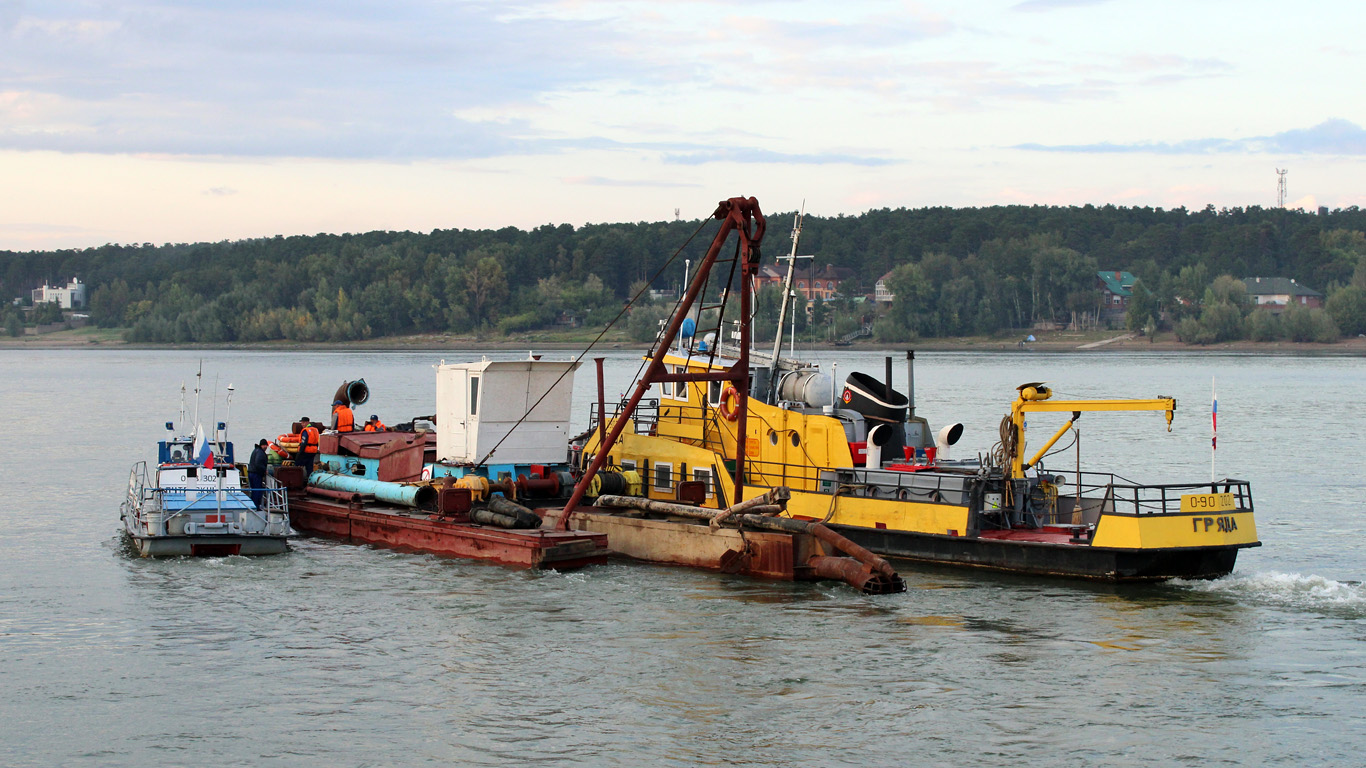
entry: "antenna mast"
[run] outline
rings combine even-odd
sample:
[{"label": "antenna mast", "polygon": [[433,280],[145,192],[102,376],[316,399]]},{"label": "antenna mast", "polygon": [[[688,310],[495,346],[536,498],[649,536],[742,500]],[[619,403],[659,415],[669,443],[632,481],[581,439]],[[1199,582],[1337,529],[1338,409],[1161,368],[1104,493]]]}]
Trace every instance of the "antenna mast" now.
[{"label": "antenna mast", "polygon": [[[804,215],[804,200],[802,209],[794,218],[794,228],[791,236],[792,244],[790,254],[786,257],[779,257],[775,260],[788,260],[789,264],[783,287],[783,294],[773,350],[770,363],[770,367],[775,370],[780,357],[784,322],[786,318],[790,299],[792,295],[792,285],[795,269],[795,263],[798,258],[813,258],[813,256],[798,256],[797,251]],[[795,324],[793,334],[795,338]]]},{"label": "antenna mast", "polygon": [[196,426],[198,427],[200,421],[199,416],[199,396],[202,390],[202,358],[199,362],[199,369],[196,378],[196,386],[194,390],[196,396],[194,422],[196,422]]},{"label": "antenna mast", "polygon": [[1284,170],[1277,168],[1276,173],[1278,174],[1277,197],[1277,207],[1281,208],[1285,208],[1287,195],[1286,175],[1288,174],[1288,169]]}]

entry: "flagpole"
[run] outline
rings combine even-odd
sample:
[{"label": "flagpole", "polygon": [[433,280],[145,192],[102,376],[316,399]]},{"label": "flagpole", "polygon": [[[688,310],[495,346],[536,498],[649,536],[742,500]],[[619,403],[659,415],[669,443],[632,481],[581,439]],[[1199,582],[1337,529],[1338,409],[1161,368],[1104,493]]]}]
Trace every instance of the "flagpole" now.
[{"label": "flagpole", "polygon": [[1211,417],[1211,483],[1214,483],[1216,479],[1215,458],[1217,447],[1217,393],[1215,377],[1212,376],[1211,385],[1212,400]]}]

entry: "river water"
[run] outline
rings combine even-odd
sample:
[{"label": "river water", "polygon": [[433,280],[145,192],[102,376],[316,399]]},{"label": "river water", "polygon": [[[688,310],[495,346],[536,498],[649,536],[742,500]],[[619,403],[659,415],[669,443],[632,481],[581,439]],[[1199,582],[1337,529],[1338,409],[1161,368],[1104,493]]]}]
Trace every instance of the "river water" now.
[{"label": "river water", "polygon": [[[365,377],[374,394],[358,416],[379,413],[389,424],[432,411],[435,362],[478,359],[468,352],[0,351],[0,410],[7,433],[0,461],[0,766],[284,765],[748,765],[1361,765],[1366,745],[1366,601],[1363,520],[1366,361],[1346,358],[1160,354],[919,354],[916,404],[935,427],[958,420],[968,425],[956,456],[987,451],[1018,384],[1044,379],[1065,397],[1178,397],[1172,433],[1157,413],[1086,414],[1080,422],[1084,463],[1143,481],[1209,478],[1210,380],[1218,382],[1220,429],[1216,473],[1252,480],[1262,548],[1243,552],[1233,576],[1212,582],[1123,587],[901,565],[908,593],[867,598],[839,584],[766,583],[712,573],[620,562],[568,574],[527,572],[306,538],[276,558],[136,559],[120,539],[117,512],[133,460],[148,459],[202,358],[205,372],[201,422],[228,419],[221,393],[235,385],[230,431],[239,446],[280,433],[297,416],[326,417],[331,393],[344,378]],[[607,352],[609,399],[628,388],[638,357]],[[813,358],[881,376],[880,354],[819,352]],[[594,393],[590,366],[577,379],[575,411],[584,416]],[[897,352],[893,376],[904,386],[904,354]],[[1057,424],[1040,415],[1035,440]],[[1057,469],[1076,463],[1065,451]]]}]

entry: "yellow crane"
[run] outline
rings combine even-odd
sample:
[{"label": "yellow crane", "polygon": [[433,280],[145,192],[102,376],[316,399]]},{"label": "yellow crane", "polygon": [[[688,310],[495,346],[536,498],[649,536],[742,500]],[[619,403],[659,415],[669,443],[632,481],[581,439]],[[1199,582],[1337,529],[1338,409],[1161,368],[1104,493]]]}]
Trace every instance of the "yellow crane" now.
[{"label": "yellow crane", "polygon": [[[1053,392],[1041,382],[1033,382],[1018,387],[1019,395],[1011,408],[1011,445],[1006,446],[1011,465],[1010,479],[1023,479],[1025,470],[1038,462],[1046,453],[1073,425],[1084,411],[1165,411],[1167,426],[1169,432],[1177,404],[1175,398],[1160,396],[1154,399],[1074,400],[1051,400]],[[1025,440],[1024,430],[1026,413],[1071,412],[1072,416],[1027,463],[1023,461],[1022,451]]]}]

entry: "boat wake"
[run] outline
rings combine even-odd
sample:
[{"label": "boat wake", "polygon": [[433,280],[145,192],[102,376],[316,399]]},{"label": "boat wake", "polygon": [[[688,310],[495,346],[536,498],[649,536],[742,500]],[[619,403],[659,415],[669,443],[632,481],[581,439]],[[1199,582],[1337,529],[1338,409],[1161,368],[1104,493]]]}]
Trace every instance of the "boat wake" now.
[{"label": "boat wake", "polygon": [[1317,575],[1305,575],[1296,573],[1260,572],[1246,575],[1234,575],[1207,581],[1174,580],[1170,583],[1193,591],[1226,596],[1266,605],[1299,609],[1366,615],[1366,584],[1336,581]]}]

